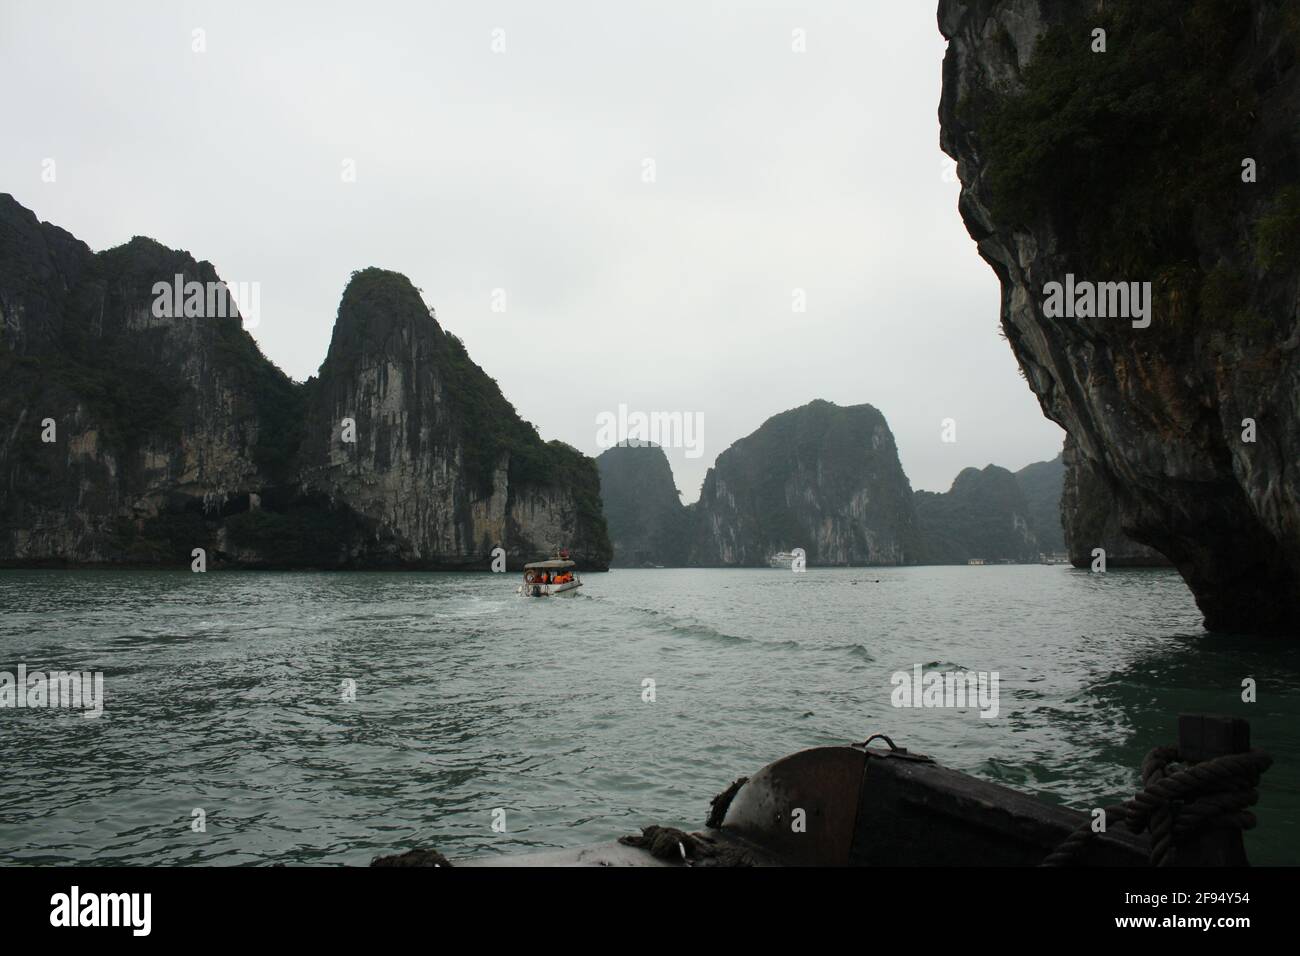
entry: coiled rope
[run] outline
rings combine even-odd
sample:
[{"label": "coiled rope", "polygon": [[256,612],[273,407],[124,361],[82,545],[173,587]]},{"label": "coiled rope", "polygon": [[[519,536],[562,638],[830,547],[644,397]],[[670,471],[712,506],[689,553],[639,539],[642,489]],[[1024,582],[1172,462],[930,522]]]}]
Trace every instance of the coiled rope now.
[{"label": "coiled rope", "polygon": [[[1259,778],[1272,764],[1272,756],[1258,749],[1216,757],[1200,762],[1180,766],[1177,747],[1164,746],[1152,749],[1141,764],[1142,789],[1124,803],[1104,808],[1105,820],[1118,819],[1136,833],[1149,829],[1151,833],[1150,863],[1154,866],[1166,866],[1176,862],[1174,850],[1189,834],[1203,829],[1224,828],[1253,829],[1257,818],[1248,808],[1257,803]],[[1039,865],[1051,867],[1071,865],[1096,833],[1091,820],[1080,825]]]}]

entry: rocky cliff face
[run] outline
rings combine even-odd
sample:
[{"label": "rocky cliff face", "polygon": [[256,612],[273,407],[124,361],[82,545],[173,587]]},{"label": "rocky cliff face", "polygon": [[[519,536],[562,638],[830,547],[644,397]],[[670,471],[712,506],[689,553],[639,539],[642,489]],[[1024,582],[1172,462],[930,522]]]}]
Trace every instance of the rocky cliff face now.
[{"label": "rocky cliff face", "polygon": [[[59,228],[43,223],[5,194],[0,199],[0,563],[189,565],[194,547],[207,550],[209,566],[342,567],[487,567],[491,548],[503,545],[515,563],[564,544],[587,566],[604,567],[609,555],[594,464],[567,446],[543,443],[453,337],[440,329],[405,278],[376,270],[357,273],[344,295],[333,342],[319,379],[295,385],[260,353],[235,312],[159,318],[153,307],[157,282],[220,282],[212,266],[143,238],[97,254]],[[352,419],[351,441],[343,441],[344,417]]]},{"label": "rocky cliff face", "polygon": [[0,560],[11,563],[80,562],[188,563],[190,550],[210,543],[203,517],[248,505],[248,496],[283,464],[282,407],[293,403],[293,385],[259,354],[237,317],[157,319],[152,310],[152,283],[180,274],[199,283],[218,280],[211,265],[141,238],[97,255],[59,228],[43,223],[7,195],[0,195],[0,470]]},{"label": "rocky cliff face", "polygon": [[1027,563],[1039,560],[1040,547],[1032,527],[1032,517],[1022,489],[1011,472],[994,464],[982,469],[966,468],[957,476],[948,492],[940,494],[924,491],[914,493],[917,518],[922,533],[924,561],[928,564],[965,564],[971,559]]},{"label": "rocky cliff face", "polygon": [[[942,147],[959,162],[962,218],[1002,285],[1001,324],[1045,413],[1065,428],[1087,473],[1113,502],[1122,532],[1172,559],[1196,596],[1208,628],[1294,634],[1300,629],[1300,262],[1300,71],[1296,67],[1300,20],[1292,5],[1268,0],[1116,0],[1102,4],[1057,0],[941,0],[938,24],[949,41],[940,111]],[[1127,306],[1110,285],[1105,312],[1083,294],[1063,310],[1048,305],[1050,283],[1138,283]]]},{"label": "rocky cliff face", "polygon": [[391,533],[391,540],[353,539],[353,549],[380,562],[436,566],[479,565],[498,544],[514,558],[524,558],[564,546],[583,564],[604,566],[610,558],[604,523],[600,515],[599,479],[591,461],[563,443],[544,444],[501,394],[495,383],[469,357],[460,341],[439,326],[408,279],[395,273],[369,268],[356,274],[344,292],[327,357],[309,391],[302,471],[303,493],[346,502],[357,514]]},{"label": "rocky cliff face", "polygon": [[613,550],[612,566],[639,567],[648,564],[669,567],[686,565],[691,538],[689,511],[681,503],[668,460],[661,447],[650,444],[622,444],[608,449],[596,458],[601,484],[601,495]]},{"label": "rocky cliff face", "polygon": [[1078,453],[1073,441],[1067,438],[1062,460],[1064,465],[1060,502],[1060,512],[1064,525],[1065,548],[1073,565],[1079,568],[1091,568],[1095,558],[1093,551],[1098,548],[1104,549],[1107,568],[1122,567],[1150,567],[1169,566],[1170,561],[1158,551],[1131,539],[1123,532],[1118,511],[1103,479],[1099,478],[1091,464]]},{"label": "rocky cliff face", "polygon": [[774,552],[804,548],[809,565],[915,564],[922,553],[910,486],[900,464],[892,434],[881,413],[869,405],[842,407],[821,400],[816,402],[775,416],[721,454],[706,476],[699,502],[691,508],[695,534],[689,563],[705,566],[762,566]]}]

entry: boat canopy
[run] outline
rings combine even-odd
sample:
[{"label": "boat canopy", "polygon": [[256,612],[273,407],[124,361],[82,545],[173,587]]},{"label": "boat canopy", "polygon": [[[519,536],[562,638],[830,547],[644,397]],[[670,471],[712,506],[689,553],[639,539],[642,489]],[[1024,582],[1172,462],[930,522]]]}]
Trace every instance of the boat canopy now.
[{"label": "boat canopy", "polygon": [[529,563],[524,566],[524,570],[535,569],[558,569],[576,567],[575,562],[570,560],[556,559]]}]

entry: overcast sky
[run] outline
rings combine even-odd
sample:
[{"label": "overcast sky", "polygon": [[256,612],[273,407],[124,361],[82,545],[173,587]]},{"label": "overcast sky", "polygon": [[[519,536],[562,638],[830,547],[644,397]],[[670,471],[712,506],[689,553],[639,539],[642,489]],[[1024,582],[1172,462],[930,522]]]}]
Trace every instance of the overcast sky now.
[{"label": "overcast sky", "polygon": [[[998,286],[957,215],[958,187],[937,144],[943,41],[931,1],[702,2],[252,3],[61,3],[0,1],[0,190],[100,250],[143,234],[212,262],[225,280],[261,283],[261,320],[253,332],[265,354],[298,381],[314,373],[325,356],[340,294],[352,270],[372,265],[404,272],[543,438],[559,438],[595,456],[602,411],[680,411],[703,416],[702,455],[668,450],[679,488],[690,503],[714,457],[772,415],[815,399],[876,405],[888,418],[913,487],[945,491],[960,468],[996,463],[1013,469],[1057,455],[1063,433],[1043,416],[998,330]],[[957,442],[941,442],[942,419],[956,419]],[[55,182],[42,181],[45,160],[54,159]]]}]

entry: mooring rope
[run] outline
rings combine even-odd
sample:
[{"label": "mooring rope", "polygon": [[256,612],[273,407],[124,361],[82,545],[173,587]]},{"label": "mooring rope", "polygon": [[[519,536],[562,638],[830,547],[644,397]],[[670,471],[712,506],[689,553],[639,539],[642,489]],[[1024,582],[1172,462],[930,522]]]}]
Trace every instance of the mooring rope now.
[{"label": "mooring rope", "polygon": [[[1144,759],[1141,771],[1143,789],[1123,803],[1104,808],[1105,820],[1118,819],[1136,833],[1151,830],[1150,864],[1164,867],[1175,862],[1174,848],[1194,831],[1212,828],[1252,829],[1258,821],[1249,808],[1257,802],[1259,777],[1272,765],[1271,755],[1257,749],[1181,766],[1177,747],[1155,747]],[[1070,865],[1096,834],[1091,819],[1072,832],[1040,865],[1052,867]]]}]

